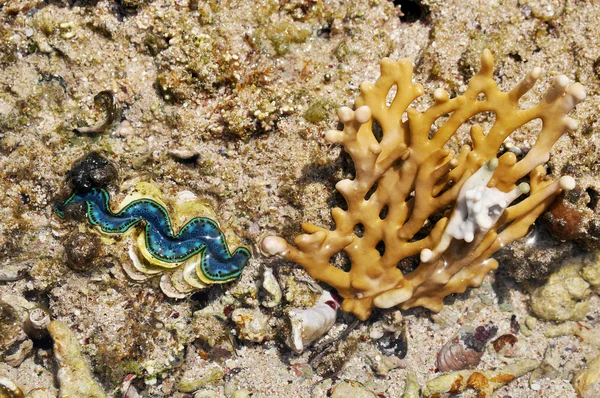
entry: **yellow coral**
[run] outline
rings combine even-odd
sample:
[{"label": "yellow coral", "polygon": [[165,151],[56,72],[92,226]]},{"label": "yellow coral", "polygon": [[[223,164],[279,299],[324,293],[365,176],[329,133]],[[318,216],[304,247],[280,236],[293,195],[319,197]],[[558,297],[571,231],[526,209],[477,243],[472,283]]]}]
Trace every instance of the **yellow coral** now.
[{"label": "yellow coral", "polygon": [[[534,107],[519,110],[519,100],[534,84],[541,74],[541,68],[534,68],[510,93],[501,92],[492,78],[493,56],[489,50],[484,50],[481,71],[472,78],[464,94],[452,99],[442,88],[433,93],[435,103],[422,113],[409,105],[423,93],[423,87],[412,82],[412,65],[407,59],[397,62],[387,59],[381,60],[381,75],[376,82],[361,84],[361,95],[355,101],[355,111],[342,107],[337,113],[344,126],[343,131],[329,131],[326,136],[329,141],[341,144],[354,161],[356,172],[355,179],[338,181],[336,188],[345,198],[349,209],[334,208],[331,212],[337,228],[331,231],[306,222],[302,226],[307,233],[296,237],[294,247],[281,238],[273,236],[262,239],[261,250],[268,255],[280,255],[303,266],[311,276],[334,287],[344,299],[342,308],[365,320],[374,307],[387,308],[398,305],[403,309],[420,306],[439,312],[444,297],[453,293],[463,293],[468,286],[479,286],[487,273],[499,265],[489,257],[500,248],[525,235],[529,227],[562,190],[575,187],[571,176],[552,181],[546,177],[543,165],[548,160],[551,147],[566,129],[577,129],[577,122],[565,115],[585,97],[585,89],[578,83],[570,84],[565,76],[558,76],[541,101]],[[542,127],[534,146],[520,161],[511,151],[496,159],[500,146],[513,131],[535,119],[541,119]],[[481,126],[473,124],[470,129],[472,144],[463,146],[457,155],[444,146],[462,125],[481,112],[495,113],[494,125],[484,134]],[[352,268],[347,272],[330,265],[330,257],[343,250],[351,258]],[[398,266],[401,260],[418,255],[422,263],[414,270],[405,274]],[[450,204],[453,210],[433,225],[429,218]],[[373,133],[373,121],[378,121],[383,134],[379,141]],[[508,207],[515,198],[530,191],[529,196],[515,205]],[[397,91],[389,105],[385,99],[394,86]],[[360,238],[354,232],[356,226],[362,226],[364,233]],[[529,184],[515,184],[529,174]],[[385,247],[382,255],[377,248],[381,241]],[[443,124],[435,121],[445,116]]]}]

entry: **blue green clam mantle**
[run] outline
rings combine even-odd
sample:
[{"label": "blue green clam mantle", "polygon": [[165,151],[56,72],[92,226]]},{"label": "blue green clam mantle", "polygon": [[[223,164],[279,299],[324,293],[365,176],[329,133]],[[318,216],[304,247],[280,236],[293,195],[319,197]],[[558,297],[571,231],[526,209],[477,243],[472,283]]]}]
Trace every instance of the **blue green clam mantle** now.
[{"label": "blue green clam mantle", "polygon": [[144,198],[133,201],[116,213],[112,211],[109,204],[111,195],[104,189],[94,188],[88,192],[76,192],[61,205],[56,206],[55,212],[60,218],[64,217],[64,209],[69,205],[82,202],[86,204],[87,210],[86,215],[91,224],[98,227],[102,232],[110,234],[122,234],[139,223],[144,223],[145,241],[148,252],[155,258],[166,263],[180,263],[198,254],[202,256],[201,269],[206,278],[215,282],[222,282],[234,279],[240,275],[251,255],[247,248],[239,247],[232,254],[228,248],[224,234],[214,220],[204,217],[196,217],[187,222],[178,233],[174,232],[171,220],[167,211],[162,205],[151,199]]}]

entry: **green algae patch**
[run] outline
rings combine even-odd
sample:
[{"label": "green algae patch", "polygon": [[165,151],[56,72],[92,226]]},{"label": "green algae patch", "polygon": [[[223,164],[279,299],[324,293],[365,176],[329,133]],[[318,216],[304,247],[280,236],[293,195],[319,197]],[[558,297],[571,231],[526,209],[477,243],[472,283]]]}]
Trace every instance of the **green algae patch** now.
[{"label": "green algae patch", "polygon": [[331,109],[335,107],[329,100],[325,99],[321,99],[312,103],[306,111],[302,115],[305,120],[311,123],[317,123],[328,119],[329,114],[331,113]]},{"label": "green algae patch", "polygon": [[216,383],[223,379],[224,375],[223,371],[219,368],[215,368],[211,370],[210,374],[200,379],[189,381],[183,381],[179,383],[177,387],[178,391],[188,393],[193,392],[210,384]]},{"label": "green algae patch", "polygon": [[291,43],[303,43],[310,37],[311,33],[309,29],[284,21],[274,24],[266,33],[267,37],[270,41],[277,55],[280,56],[287,54],[289,52]]}]

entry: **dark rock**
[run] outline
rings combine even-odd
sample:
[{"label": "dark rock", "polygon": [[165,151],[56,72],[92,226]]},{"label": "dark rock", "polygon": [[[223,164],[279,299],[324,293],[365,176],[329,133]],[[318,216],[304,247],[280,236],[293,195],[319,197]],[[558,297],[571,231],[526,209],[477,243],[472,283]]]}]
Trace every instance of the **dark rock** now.
[{"label": "dark rock", "polygon": [[67,259],[67,264],[73,269],[77,271],[87,271],[94,267],[96,262],[94,261],[97,257],[100,249],[100,239],[97,235],[90,233],[76,233],[71,235],[70,235],[65,243],[65,251]]},{"label": "dark rock", "polygon": [[117,178],[117,171],[114,165],[109,161],[96,152],[92,152],[82,159],[76,162],[68,173],[67,180],[74,191],[83,192],[88,191],[95,187],[103,188]]}]

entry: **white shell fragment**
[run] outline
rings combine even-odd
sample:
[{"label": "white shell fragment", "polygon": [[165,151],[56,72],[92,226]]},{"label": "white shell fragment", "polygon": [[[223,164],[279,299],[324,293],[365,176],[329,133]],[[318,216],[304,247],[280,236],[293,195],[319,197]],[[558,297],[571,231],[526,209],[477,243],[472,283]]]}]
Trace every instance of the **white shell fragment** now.
[{"label": "white shell fragment", "polygon": [[337,315],[337,311],[340,307],[339,303],[332,295],[329,291],[324,290],[321,296],[315,306],[305,309],[291,309],[288,314],[291,326],[291,334],[287,342],[288,345],[298,353],[302,352],[306,346],[327,333],[335,323]]},{"label": "white shell fragment", "polygon": [[268,308],[272,308],[277,306],[281,302],[282,296],[282,291],[275,276],[270,268],[266,267],[263,273],[262,289],[264,289],[268,296],[262,303],[262,305]]}]

